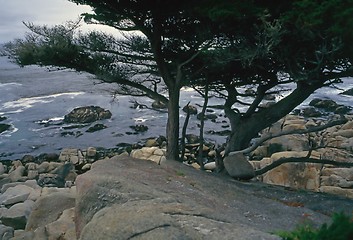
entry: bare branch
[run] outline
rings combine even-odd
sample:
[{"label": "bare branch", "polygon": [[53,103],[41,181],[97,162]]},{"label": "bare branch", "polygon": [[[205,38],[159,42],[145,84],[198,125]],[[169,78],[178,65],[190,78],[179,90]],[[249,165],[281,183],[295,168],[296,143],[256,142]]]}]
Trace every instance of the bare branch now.
[{"label": "bare branch", "polygon": [[319,126],[312,127],[308,129],[299,129],[283,131],[276,133],[271,133],[260,138],[251,146],[245,149],[238,151],[234,152],[230,152],[229,155],[232,155],[238,153],[248,154],[253,151],[263,143],[268,140],[271,139],[282,136],[286,135],[295,134],[306,134],[308,133],[321,131],[330,127],[332,127],[338,125],[345,124],[348,120],[342,116],[340,120],[334,120],[323,125]]},{"label": "bare branch", "polygon": [[257,170],[255,170],[255,176],[261,175],[285,163],[310,163],[327,164],[336,166],[341,167],[345,167],[350,168],[348,167],[353,167],[353,162],[340,162],[332,160],[326,159],[319,159],[311,158],[307,156],[303,157],[297,157],[281,158],[276,161],[275,161],[269,165]]}]

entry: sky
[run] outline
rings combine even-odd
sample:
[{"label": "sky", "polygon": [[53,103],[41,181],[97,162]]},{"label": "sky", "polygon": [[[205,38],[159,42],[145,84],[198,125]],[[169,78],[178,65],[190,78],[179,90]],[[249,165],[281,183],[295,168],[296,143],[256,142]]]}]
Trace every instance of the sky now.
[{"label": "sky", "polygon": [[[34,24],[45,25],[43,24],[51,25],[60,24],[70,20],[76,20],[81,13],[90,12],[91,8],[88,6],[77,5],[67,0],[0,0],[0,43],[8,42],[16,38],[22,38],[27,29],[22,22],[33,22]],[[84,26],[83,30],[87,29],[90,27]]]}]

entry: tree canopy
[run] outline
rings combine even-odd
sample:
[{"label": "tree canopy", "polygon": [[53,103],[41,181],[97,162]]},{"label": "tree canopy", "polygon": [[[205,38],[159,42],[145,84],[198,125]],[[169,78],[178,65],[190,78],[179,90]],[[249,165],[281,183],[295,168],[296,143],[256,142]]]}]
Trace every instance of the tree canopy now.
[{"label": "tree canopy", "polygon": [[[353,75],[352,61],[353,51],[353,34],[351,30],[353,26],[353,0],[340,1],[332,0],[261,1],[257,0],[248,1],[210,0],[197,1],[191,0],[186,1],[134,0],[104,1],[70,0],[75,3],[90,5],[94,13],[84,14],[85,21],[92,24],[102,24],[110,26],[121,32],[119,37],[96,32],[84,35],[75,33],[76,23],[50,28],[26,24],[35,34],[28,34],[24,40],[18,40],[12,43],[11,53],[20,64],[32,64],[64,66],[86,71],[95,74],[105,81],[118,82],[132,94],[145,94],[151,97],[168,103],[168,115],[167,131],[168,147],[167,158],[178,159],[179,151],[178,141],[179,135],[179,91],[182,86],[207,86],[225,100],[224,110],[231,123],[232,132],[227,143],[227,153],[248,147],[251,140],[261,131],[289,113],[319,88],[339,82],[341,78]],[[267,108],[260,107],[266,95],[280,93],[279,87],[290,82],[295,85],[288,95]],[[168,92],[168,99],[159,93],[165,86]],[[241,86],[254,89],[250,94],[242,91]],[[240,111],[235,104],[246,106],[245,111]],[[244,102],[242,97],[251,97],[252,101]]]}]

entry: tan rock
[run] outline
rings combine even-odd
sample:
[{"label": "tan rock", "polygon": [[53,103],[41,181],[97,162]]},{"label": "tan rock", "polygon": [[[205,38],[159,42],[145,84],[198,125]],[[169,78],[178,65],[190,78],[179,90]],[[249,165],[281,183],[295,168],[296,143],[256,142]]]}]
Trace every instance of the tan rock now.
[{"label": "tan rock", "polygon": [[87,171],[91,169],[92,164],[90,163],[85,164],[81,169],[84,171]]},{"label": "tan rock", "polygon": [[352,138],[353,136],[353,129],[348,129],[344,130],[340,130],[336,132],[333,133],[333,136],[341,136],[347,138]]},{"label": "tan rock", "polygon": [[353,189],[344,189],[339,187],[331,186],[323,186],[319,188],[320,192],[323,192],[338,195],[350,198],[353,198]]},{"label": "tan rock", "polygon": [[283,127],[283,131],[290,131],[301,130],[305,130],[306,128],[304,121],[303,123],[298,124],[294,124],[286,125]]},{"label": "tan rock", "polygon": [[63,149],[60,154],[59,157],[59,161],[64,162],[71,161],[71,159],[75,157],[77,158],[78,156],[78,151],[80,150],[72,148],[66,148],[68,149]]},{"label": "tan rock", "polygon": [[262,158],[268,156],[268,147],[266,146],[260,146],[254,150],[251,154],[252,157],[258,157]]},{"label": "tan rock", "polygon": [[161,149],[157,148],[159,149],[157,149],[152,153],[154,154],[152,155],[163,156],[165,155],[165,151]]},{"label": "tan rock", "polygon": [[145,147],[151,147],[158,146],[158,144],[156,140],[157,139],[152,138],[154,139],[148,139],[145,144]]},{"label": "tan rock", "polygon": [[[63,236],[68,232],[73,230],[75,232],[74,216],[75,212],[74,208],[70,208],[65,210],[64,210],[60,217],[55,221],[46,225],[45,228],[49,239],[60,239],[64,240],[62,237]],[[65,240],[69,240],[71,240],[66,238]]]},{"label": "tan rock", "polygon": [[324,176],[332,176],[334,175],[339,177],[348,181],[353,181],[353,168],[329,168],[325,167],[321,172],[321,175]]},{"label": "tan rock", "polygon": [[268,165],[272,164],[273,160],[274,159],[268,158],[264,158],[259,161],[260,163],[260,168],[263,168]]},{"label": "tan rock", "polygon": [[39,198],[35,203],[32,211],[28,219],[26,227],[26,231],[33,231],[38,228],[46,225],[58,220],[58,217],[62,214],[64,210],[71,208],[75,206],[75,195],[61,192],[57,192]]},{"label": "tan rock", "polygon": [[161,158],[163,156],[153,155],[151,156],[147,159],[145,160],[149,160],[154,162],[158,164],[160,164]]},{"label": "tan rock", "polygon": [[24,175],[25,169],[25,167],[21,165],[22,166],[19,166],[14,170],[10,173],[9,172],[8,178],[10,178],[12,182],[16,182],[21,180],[21,178],[22,180]]},{"label": "tan rock", "polygon": [[208,162],[210,163],[206,163],[204,166],[204,169],[207,170],[209,170],[214,171],[216,168],[216,162]]},{"label": "tan rock", "polygon": [[208,152],[208,157],[212,157],[210,158],[215,157],[216,157],[216,151],[214,150],[212,150]]},{"label": "tan rock", "polygon": [[[293,158],[298,157],[298,158],[307,156],[308,152],[306,151],[285,151],[283,152],[279,152],[272,154],[271,159],[272,161],[276,161],[282,158]],[[311,158],[318,158],[319,160],[319,154],[314,151],[313,150]]]},{"label": "tan rock", "polygon": [[9,170],[9,174],[16,169],[21,166],[22,168],[23,165],[21,161],[17,160],[12,162],[12,166]]},{"label": "tan rock", "polygon": [[25,166],[27,170],[36,170],[38,166],[38,164],[34,163],[27,163]]},{"label": "tan rock", "polygon": [[348,121],[347,123],[343,125],[341,129],[344,130],[346,130],[353,129],[353,121]]},{"label": "tan rock", "polygon": [[[266,183],[279,185],[291,187],[298,189],[305,189],[317,191],[320,184],[320,173],[322,164],[308,163],[285,163],[269,171],[263,175],[263,181]],[[305,157],[307,154],[307,152],[280,152],[272,155],[270,159],[274,162],[282,158]]]},{"label": "tan rock", "polygon": [[88,147],[90,148],[87,148],[86,152],[86,156],[90,158],[92,158],[96,157],[97,153],[97,149],[93,147]]},{"label": "tan rock", "polygon": [[199,164],[195,162],[194,161],[191,165],[192,167],[198,170],[201,168]]}]

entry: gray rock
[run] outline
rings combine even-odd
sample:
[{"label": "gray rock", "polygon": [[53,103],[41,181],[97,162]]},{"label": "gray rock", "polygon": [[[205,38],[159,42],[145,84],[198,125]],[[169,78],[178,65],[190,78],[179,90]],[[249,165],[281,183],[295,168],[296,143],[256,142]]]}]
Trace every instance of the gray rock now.
[{"label": "gray rock", "polygon": [[36,179],[39,175],[38,170],[28,170],[28,174],[27,175],[28,179],[32,179],[30,180]]},{"label": "gray rock", "polygon": [[234,178],[239,179],[243,179],[245,180],[253,178],[255,175],[255,173],[252,165],[242,153],[238,153],[231,155],[224,158],[223,163],[224,161],[224,166],[229,175]]},{"label": "gray rock", "polygon": [[26,200],[25,202],[16,204],[14,205],[10,208],[1,216],[1,220],[3,224],[13,227],[15,229],[24,229],[26,225],[27,221],[28,218],[32,210],[34,203],[34,202],[30,200]]},{"label": "gray rock", "polygon": [[[6,177],[0,180],[0,187],[2,190],[2,187],[6,184],[11,183],[11,179],[7,177]],[[1,189],[1,194],[3,192]]]},{"label": "gray rock", "polygon": [[26,226],[26,231],[33,231],[42,226],[44,226],[57,220],[64,210],[71,208],[75,206],[75,197],[73,194],[61,192],[55,192],[48,195],[39,198],[35,203],[32,211],[29,217],[28,222]]},{"label": "gray rock", "polygon": [[37,168],[39,174],[43,173],[47,173],[49,169],[50,164],[48,163],[50,162],[42,162]]},{"label": "gray rock", "polygon": [[3,240],[8,240],[14,236],[14,229],[12,227],[6,226],[2,224],[0,224],[0,239]]},{"label": "gray rock", "polygon": [[4,184],[1,189],[1,193],[4,193],[8,188],[17,186],[18,185],[24,185],[30,187],[34,189],[39,189],[40,187],[37,183],[37,181],[35,180],[28,180],[24,182],[17,182]]},{"label": "gray rock", "polygon": [[330,219],[326,216],[304,208],[292,208],[272,199],[262,198],[244,191],[237,187],[234,180],[227,180],[196,170],[173,161],[168,161],[162,166],[147,161],[125,157],[115,157],[108,160],[102,160],[94,163],[91,170],[77,177],[76,181],[77,193],[75,212],[76,230],[81,240],[110,239],[127,239],[131,238],[142,239],[280,239],[268,233],[273,231],[292,228],[301,220],[304,213],[311,213],[310,218],[319,224]]},{"label": "gray rock", "polygon": [[5,172],[5,167],[0,161],[0,175],[4,174]]},{"label": "gray rock", "polygon": [[50,172],[52,173],[44,173],[39,175],[38,182],[39,186],[44,187],[44,186],[51,187],[64,187],[66,182],[65,178],[69,175],[70,172],[74,171],[74,167],[72,163],[71,162],[69,163],[61,164],[54,170]]},{"label": "gray rock", "polygon": [[10,205],[25,201],[34,189],[30,187],[23,185],[16,185],[18,186],[8,188],[0,197],[0,204],[5,205]]},{"label": "gray rock", "polygon": [[197,108],[195,106],[191,105],[187,105],[183,107],[183,111],[187,113],[189,112],[191,115],[196,115],[198,112]]},{"label": "gray rock", "polygon": [[152,108],[159,109],[166,109],[167,107],[168,106],[164,103],[160,101],[154,101],[152,104]]},{"label": "gray rock", "polygon": [[22,179],[23,175],[24,177],[25,167],[23,166],[18,166],[15,170],[10,173],[8,177],[10,178],[12,182],[16,182]]},{"label": "gray rock", "polygon": [[[62,239],[64,238],[61,237],[66,235],[66,238],[63,239],[66,239],[70,240],[72,239],[76,239],[75,233],[74,214],[74,208],[72,208],[64,210],[60,217],[55,221],[46,225],[45,228],[46,232],[48,236],[48,239]],[[69,239],[68,236],[70,233],[71,237]]]}]

